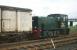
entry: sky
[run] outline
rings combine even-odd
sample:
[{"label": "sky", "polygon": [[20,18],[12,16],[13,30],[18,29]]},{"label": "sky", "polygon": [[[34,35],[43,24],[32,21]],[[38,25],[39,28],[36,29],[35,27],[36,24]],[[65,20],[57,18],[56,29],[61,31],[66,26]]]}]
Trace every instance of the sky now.
[{"label": "sky", "polygon": [[69,18],[77,18],[77,0],[0,0],[0,5],[4,5],[17,7],[26,8],[32,9],[32,15],[35,16],[35,15],[38,16],[46,16],[50,14],[55,14],[55,13],[59,14],[57,13],[63,14],[67,14]]}]

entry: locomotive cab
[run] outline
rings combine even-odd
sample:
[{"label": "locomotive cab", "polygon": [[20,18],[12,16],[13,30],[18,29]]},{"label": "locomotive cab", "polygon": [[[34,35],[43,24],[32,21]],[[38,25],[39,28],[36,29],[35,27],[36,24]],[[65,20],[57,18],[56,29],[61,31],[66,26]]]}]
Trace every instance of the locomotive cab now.
[{"label": "locomotive cab", "polygon": [[[64,14],[50,14],[52,15],[48,15],[48,17],[53,17],[53,19],[57,19],[53,22],[56,22],[56,26],[53,27],[57,27],[54,29],[59,30],[59,33],[64,35],[65,34],[69,34],[68,21],[68,16]],[[55,24],[54,23],[54,25],[55,25]]]}]

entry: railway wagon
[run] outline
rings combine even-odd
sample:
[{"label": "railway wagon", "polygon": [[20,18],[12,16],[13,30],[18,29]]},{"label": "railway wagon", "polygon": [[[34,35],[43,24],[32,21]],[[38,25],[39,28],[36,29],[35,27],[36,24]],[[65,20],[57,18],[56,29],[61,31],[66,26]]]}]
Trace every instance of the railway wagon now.
[{"label": "railway wagon", "polygon": [[[38,17],[38,16],[35,16],[33,17],[33,30],[35,30],[36,27],[38,30],[37,31],[39,31],[38,34],[40,34],[40,35],[38,35],[39,37],[41,37],[41,38],[46,38],[46,37],[55,37],[60,35],[66,35],[66,34],[69,34],[69,28],[68,28],[68,16],[64,14],[50,14],[50,15],[48,15],[47,17]],[[40,30],[40,31],[39,30]],[[37,34],[37,33],[36,33]],[[37,37],[37,36],[36,36]]]},{"label": "railway wagon", "polygon": [[[27,35],[30,31],[31,33],[32,27],[32,10],[27,8],[21,8],[8,6],[4,6],[0,5],[0,42],[4,40],[8,41],[9,40],[14,40],[12,41],[22,39],[26,38],[26,33]],[[23,38],[23,37],[24,37],[25,38]]]}]

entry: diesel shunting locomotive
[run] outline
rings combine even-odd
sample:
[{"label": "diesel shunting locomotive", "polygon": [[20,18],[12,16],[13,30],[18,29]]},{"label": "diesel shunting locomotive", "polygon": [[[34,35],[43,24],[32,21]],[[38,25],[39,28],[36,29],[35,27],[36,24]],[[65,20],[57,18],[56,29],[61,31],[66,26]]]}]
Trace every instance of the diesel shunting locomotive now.
[{"label": "diesel shunting locomotive", "polygon": [[35,16],[32,18],[33,22],[32,24],[33,30],[35,32],[33,32],[35,36],[35,38],[38,37],[39,38],[40,37],[41,38],[54,37],[61,35],[65,35],[69,34],[68,21],[68,16],[64,14],[51,14],[46,17],[41,17]]}]

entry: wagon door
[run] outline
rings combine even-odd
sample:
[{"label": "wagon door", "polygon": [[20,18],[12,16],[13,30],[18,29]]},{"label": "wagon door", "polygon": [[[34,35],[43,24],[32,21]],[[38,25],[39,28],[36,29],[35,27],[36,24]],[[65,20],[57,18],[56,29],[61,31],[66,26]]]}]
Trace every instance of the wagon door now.
[{"label": "wagon door", "polygon": [[26,31],[30,31],[32,27],[32,19],[31,12],[27,12],[19,11],[17,12],[18,20],[18,31],[21,32]]},{"label": "wagon door", "polygon": [[0,33],[1,31],[1,7],[0,9]]},{"label": "wagon door", "polygon": [[16,30],[16,11],[6,10],[2,10],[2,20],[3,18],[2,23],[2,31],[5,32],[12,32]]}]

